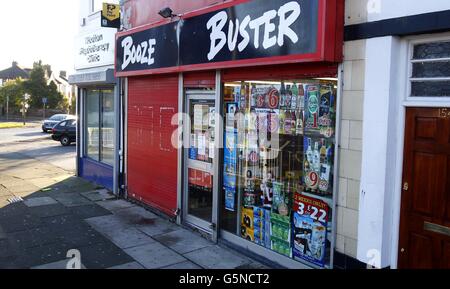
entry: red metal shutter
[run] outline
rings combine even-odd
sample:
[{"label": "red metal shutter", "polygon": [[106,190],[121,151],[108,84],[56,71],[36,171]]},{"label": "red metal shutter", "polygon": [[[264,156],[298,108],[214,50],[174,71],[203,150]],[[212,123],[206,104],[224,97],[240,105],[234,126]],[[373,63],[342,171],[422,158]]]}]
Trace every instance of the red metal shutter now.
[{"label": "red metal shutter", "polygon": [[215,83],[216,71],[201,71],[199,72],[191,72],[183,73],[183,77],[184,85],[185,88],[215,88]]},{"label": "red metal shutter", "polygon": [[169,215],[174,216],[177,204],[177,149],[172,146],[171,138],[178,126],[172,124],[172,118],[178,111],[178,75],[159,75],[161,76],[129,77],[128,100],[128,192],[130,197],[143,202]]}]

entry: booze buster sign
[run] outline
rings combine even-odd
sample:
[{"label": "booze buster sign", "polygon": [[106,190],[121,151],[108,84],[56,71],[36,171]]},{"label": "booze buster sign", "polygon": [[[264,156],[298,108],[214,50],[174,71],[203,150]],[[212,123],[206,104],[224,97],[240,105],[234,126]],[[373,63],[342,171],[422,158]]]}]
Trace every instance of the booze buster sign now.
[{"label": "booze buster sign", "polygon": [[338,21],[343,0],[260,0],[248,1],[242,0],[212,7],[199,12],[184,15],[179,21],[154,27],[144,27],[118,34],[116,44],[116,75],[121,76],[201,69],[208,69],[292,62],[302,62],[325,61],[336,62],[340,61],[342,40],[343,18]]}]

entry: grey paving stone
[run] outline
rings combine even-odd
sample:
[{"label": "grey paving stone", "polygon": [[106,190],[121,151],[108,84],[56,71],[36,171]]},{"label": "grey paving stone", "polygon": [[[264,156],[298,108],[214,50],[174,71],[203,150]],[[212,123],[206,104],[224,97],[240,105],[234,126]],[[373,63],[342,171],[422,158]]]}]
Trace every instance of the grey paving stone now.
[{"label": "grey paving stone", "polygon": [[181,254],[183,254],[203,248],[208,246],[212,246],[214,244],[207,240],[196,234],[185,229],[181,229],[176,231],[165,234],[155,236],[154,239],[166,246],[176,251]]},{"label": "grey paving stone", "polygon": [[158,218],[155,219],[153,219],[149,220],[146,224],[140,224],[135,227],[139,229],[139,230],[152,237],[158,235],[165,234],[179,230],[182,230],[182,228],[168,221]]},{"label": "grey paving stone", "polygon": [[113,212],[119,210],[129,208],[137,206],[133,204],[124,200],[108,200],[106,201],[102,201],[95,203],[98,205],[108,210]]},{"label": "grey paving stone", "polygon": [[55,216],[64,215],[70,213],[70,211],[64,206],[58,203],[57,204],[34,207],[31,207],[30,210],[31,213],[42,218]]},{"label": "grey paving stone", "polygon": [[125,248],[125,252],[132,257],[138,262],[148,269],[153,269],[166,267],[175,264],[185,261],[186,259],[182,256],[158,243],[153,243],[145,245],[126,249]]},{"label": "grey paving stone", "polygon": [[132,262],[124,264],[116,266],[114,266],[107,269],[120,270],[124,270],[122,269],[128,270],[145,269],[144,267],[137,262]]},{"label": "grey paving stone", "polygon": [[86,223],[77,216],[72,214],[67,214],[65,215],[60,215],[41,218],[42,224],[50,227],[55,230],[67,230],[67,228],[76,227]]},{"label": "grey paving stone", "polygon": [[101,231],[103,227],[104,228],[128,228],[130,227],[128,223],[126,221],[115,215],[108,215],[104,216],[96,217],[85,219],[86,222],[98,231]]},{"label": "grey paving stone", "polygon": [[107,200],[116,199],[116,196],[115,196],[107,190],[105,189],[101,189],[103,190],[98,190],[90,192],[81,193],[81,195],[94,202]]},{"label": "grey paving stone", "polygon": [[59,230],[54,233],[57,235],[60,242],[69,246],[73,248],[78,248],[87,246],[91,246],[100,243],[106,243],[110,242],[108,239],[86,224],[81,224],[77,226],[69,227],[65,230]]},{"label": "grey paving stone", "polygon": [[131,257],[122,250],[110,242],[103,242],[105,243],[100,243],[90,246],[78,248],[80,250],[82,263],[89,269],[104,269],[135,261]]},{"label": "grey paving stone", "polygon": [[163,269],[180,270],[185,270],[198,269],[202,269],[201,267],[189,261],[184,261],[186,262],[183,262],[172,265],[162,268]]},{"label": "grey paving stone", "polygon": [[45,264],[56,262],[62,260],[66,257],[67,253],[70,249],[74,249],[67,245],[62,243],[56,243],[52,244],[30,248],[26,248],[20,256],[26,264],[26,268],[29,268]]},{"label": "grey paving stone", "polygon": [[[67,265],[70,260],[71,259],[66,259],[64,260],[37,266],[29,268],[31,269],[44,270],[49,270],[53,269],[62,270],[67,269]],[[82,263],[80,267],[80,269],[86,269],[86,268]]]},{"label": "grey paving stone", "polygon": [[35,228],[42,226],[42,223],[39,218],[34,215],[24,213],[23,215],[4,217],[5,218],[0,217],[0,226],[2,226],[3,230],[5,233],[9,233],[23,231],[30,229]]},{"label": "grey paving stone", "polygon": [[57,235],[53,233],[51,229],[47,227],[41,227],[37,228],[8,234],[8,238],[13,245],[19,248],[23,249],[30,248],[47,245],[58,242],[59,240]]},{"label": "grey paving stone", "polygon": [[159,218],[154,214],[144,209],[145,208],[134,206],[136,207],[132,207],[115,211],[114,214],[124,220],[131,225],[144,225],[148,223],[152,223],[154,218]]},{"label": "grey paving stone", "polygon": [[185,254],[184,255],[186,258],[201,266],[206,269],[232,269],[251,263],[251,260],[245,257],[239,255],[227,249],[215,245],[207,247]]},{"label": "grey paving stone", "polygon": [[72,207],[70,209],[71,212],[76,215],[83,219],[91,218],[100,216],[111,215],[112,213],[102,207],[95,204],[90,204],[92,205],[87,205]]},{"label": "grey paving stone", "polygon": [[92,204],[92,202],[84,197],[77,193],[70,193],[62,195],[54,198],[63,205],[67,207],[71,207]]},{"label": "grey paving stone", "polygon": [[6,234],[3,229],[1,225],[0,226],[0,240],[3,239],[5,239],[7,235]]},{"label": "grey paving stone", "polygon": [[44,206],[49,205],[58,204],[57,201],[50,197],[36,197],[34,198],[30,198],[24,201],[24,204],[28,207],[33,207]]},{"label": "grey paving stone", "polygon": [[155,243],[156,241],[152,239],[152,238],[133,227],[124,228],[124,227],[109,226],[109,227],[96,228],[101,233],[112,242],[119,247],[123,249],[142,245],[146,244]]}]

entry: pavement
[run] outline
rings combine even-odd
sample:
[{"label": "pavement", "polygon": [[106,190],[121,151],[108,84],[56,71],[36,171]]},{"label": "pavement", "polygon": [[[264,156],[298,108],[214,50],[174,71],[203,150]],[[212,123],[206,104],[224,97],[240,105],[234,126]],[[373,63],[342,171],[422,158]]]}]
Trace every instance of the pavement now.
[{"label": "pavement", "polygon": [[[74,167],[57,161],[48,156],[60,153],[61,147],[56,141],[51,143],[47,140],[36,140],[31,143],[12,142],[0,147],[0,268],[63,269],[67,268],[96,269],[153,269],[157,268],[172,269],[231,269],[235,268],[256,269],[266,269],[264,265],[235,251],[215,244],[195,233],[158,216],[145,209],[127,201],[118,199],[105,189],[74,176]],[[74,147],[69,147],[67,151],[63,151],[67,159],[74,158]]]}]

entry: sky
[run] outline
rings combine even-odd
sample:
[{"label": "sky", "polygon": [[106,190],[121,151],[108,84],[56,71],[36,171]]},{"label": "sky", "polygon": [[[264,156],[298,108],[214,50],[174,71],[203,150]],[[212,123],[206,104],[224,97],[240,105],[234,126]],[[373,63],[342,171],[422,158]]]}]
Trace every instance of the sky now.
[{"label": "sky", "polygon": [[53,71],[59,71],[64,70],[69,73],[74,71],[74,39],[78,32],[79,0],[0,0],[1,7],[0,20],[0,70],[10,67],[13,61],[17,61],[22,68],[32,68],[33,62],[40,60],[45,64],[51,65]]}]

